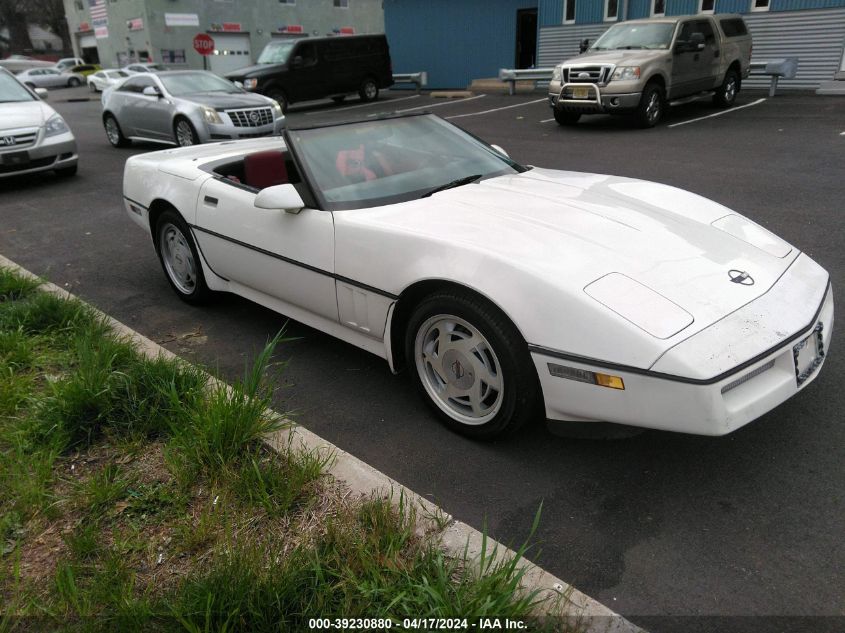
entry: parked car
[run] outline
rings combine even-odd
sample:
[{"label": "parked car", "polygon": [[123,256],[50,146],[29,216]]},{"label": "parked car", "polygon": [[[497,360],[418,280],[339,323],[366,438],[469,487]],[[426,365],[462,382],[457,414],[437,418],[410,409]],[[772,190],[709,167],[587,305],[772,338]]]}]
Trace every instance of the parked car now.
[{"label": "parked car", "polygon": [[167,67],[161,64],[155,63],[133,63],[123,67],[122,70],[130,74],[145,73],[149,72],[152,73],[167,71]]},{"label": "parked car", "polygon": [[85,80],[82,75],[74,73],[64,73],[54,68],[36,68],[18,72],[17,78],[31,88],[40,87],[48,88],[65,87],[74,87],[82,85]]},{"label": "parked car", "polygon": [[122,70],[112,69],[99,71],[88,76],[87,81],[88,85],[92,92],[101,92],[109,88],[120,84],[125,79],[131,75],[127,72]]},{"label": "parked car", "polygon": [[98,64],[81,64],[83,65],[78,65],[67,68],[63,72],[67,74],[74,74],[79,75],[86,77],[91,74],[98,71],[102,70],[102,67]]},{"label": "parked car", "polygon": [[48,94],[44,88],[31,89],[20,81],[10,72],[0,67],[0,177],[52,170],[61,176],[70,176],[76,173],[78,158],[75,138],[64,119],[42,100]]},{"label": "parked car", "polygon": [[505,153],[430,113],[284,130],[284,137],[135,155],[126,161],[123,193],[128,216],[150,234],[167,279],[178,296],[189,303],[203,302],[215,290],[235,293],[387,359],[393,371],[406,366],[424,399],[450,427],[472,437],[487,438],[516,428],[533,418],[607,422],[707,435],[728,434],[804,390],[819,373],[831,344],[834,309],[829,274],[808,256],[739,213],[687,191],[630,178],[526,167],[508,158]]},{"label": "parked car", "polygon": [[54,68],[60,71],[62,71],[78,65],[83,65],[87,62],[81,58],[72,57],[70,58],[65,58],[61,59],[55,64]]},{"label": "parked car", "polygon": [[118,86],[104,92],[102,118],[108,139],[116,147],[126,146],[131,139],[165,142],[185,146],[217,140],[249,138],[279,134],[284,126],[284,117],[280,104],[270,98],[247,92],[215,74],[205,71],[168,71],[156,74],[148,73],[132,75]]},{"label": "parked car", "polygon": [[241,83],[246,89],[266,95],[276,100],[286,109],[288,104],[300,101],[331,97],[336,101],[342,101],[348,94],[357,92],[364,102],[377,99],[379,90],[393,85],[392,70],[388,43],[385,35],[361,35],[355,36],[297,39],[272,41],[266,45],[258,59],[258,64],[228,73],[227,78]]},{"label": "parked car", "polygon": [[582,55],[565,61],[555,67],[549,89],[549,102],[558,124],[573,125],[586,113],[634,114],[642,127],[653,127],[663,116],[667,103],[710,94],[717,106],[732,107],[741,86],[741,81],[749,74],[752,39],[740,15],[719,14],[669,17],[627,21],[613,25],[590,46],[588,41],[582,41]]},{"label": "parked car", "polygon": [[15,73],[34,68],[45,68],[52,67],[53,63],[48,61],[38,60],[27,56],[19,55],[12,55],[4,59],[0,60],[0,68],[4,68],[10,72]]}]

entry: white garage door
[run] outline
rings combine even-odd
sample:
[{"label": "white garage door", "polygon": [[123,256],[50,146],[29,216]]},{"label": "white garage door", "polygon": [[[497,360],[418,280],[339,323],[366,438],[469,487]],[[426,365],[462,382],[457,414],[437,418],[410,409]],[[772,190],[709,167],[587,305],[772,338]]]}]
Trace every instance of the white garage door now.
[{"label": "white garage door", "polygon": [[221,75],[252,64],[249,34],[239,33],[211,33],[215,43],[215,52],[209,56],[210,70]]},{"label": "white garage door", "polygon": [[85,35],[79,37],[79,45],[80,49],[85,48],[97,48],[97,43],[96,39],[94,35]]}]

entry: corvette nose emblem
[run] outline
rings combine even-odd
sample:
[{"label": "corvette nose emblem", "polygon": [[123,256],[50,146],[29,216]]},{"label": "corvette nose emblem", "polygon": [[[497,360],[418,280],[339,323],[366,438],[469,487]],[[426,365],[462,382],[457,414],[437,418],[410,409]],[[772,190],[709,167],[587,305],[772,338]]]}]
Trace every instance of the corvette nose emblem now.
[{"label": "corvette nose emblem", "polygon": [[728,274],[731,282],[743,285],[748,286],[754,285],[755,281],[747,272],[733,269],[728,272]]}]

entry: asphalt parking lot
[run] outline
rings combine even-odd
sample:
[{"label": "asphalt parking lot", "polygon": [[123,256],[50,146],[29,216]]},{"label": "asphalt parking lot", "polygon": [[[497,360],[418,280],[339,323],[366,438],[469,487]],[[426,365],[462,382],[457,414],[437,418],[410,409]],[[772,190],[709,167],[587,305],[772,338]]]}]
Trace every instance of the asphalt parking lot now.
[{"label": "asphalt parking lot", "polygon": [[[555,438],[540,424],[509,441],[481,445],[453,434],[438,424],[415,393],[407,376],[392,376],[382,360],[295,322],[286,331],[295,338],[278,352],[289,364],[275,404],[307,427],[441,505],[454,516],[508,543],[524,540],[541,501],[543,512],[533,560],[651,631],[841,631],[845,626],[845,595],[842,584],[845,450],[845,362],[837,342],[819,378],[798,396],[732,435],[715,439],[652,431],[627,440],[608,442]],[[748,216],[808,253],[830,272],[835,293],[845,286],[845,231],[842,220],[845,181],[845,99],[783,92],[772,100],[759,93],[742,93],[734,110],[722,112],[703,101],[676,107],[656,129],[640,130],[627,118],[587,117],[575,128],[561,128],[553,121],[543,95],[488,95],[449,101],[392,90],[376,104],[360,105],[355,98],[339,107],[329,102],[292,106],[289,123],[365,117],[381,111],[427,109],[506,149],[519,162],[552,168],[615,174],[668,183],[707,196]],[[99,119],[99,100],[67,102],[85,91],[51,91],[52,102],[74,130],[80,146],[80,174],[67,181],[47,175],[0,180],[0,253],[61,285],[171,350],[219,369],[225,377],[239,376],[249,358],[286,322],[284,317],[230,295],[201,310],[180,302],[167,285],[147,237],[125,217],[120,200],[124,158],[161,147],[150,144],[117,151],[108,144]]]}]

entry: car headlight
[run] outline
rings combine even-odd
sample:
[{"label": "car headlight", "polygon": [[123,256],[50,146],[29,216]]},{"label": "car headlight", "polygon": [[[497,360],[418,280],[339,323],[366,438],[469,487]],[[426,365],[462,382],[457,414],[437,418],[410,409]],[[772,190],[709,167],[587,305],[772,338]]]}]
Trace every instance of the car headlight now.
[{"label": "car headlight", "polygon": [[556,82],[560,82],[562,78],[562,67],[560,66],[555,66],[553,70],[552,77],[552,81]]},{"label": "car headlight", "polygon": [[69,128],[63,118],[59,115],[55,114],[46,121],[45,126],[45,137],[49,137],[61,134],[70,131]]},{"label": "car headlight", "polygon": [[222,124],[223,122],[216,110],[212,108],[206,106],[202,106],[203,117],[206,122],[210,124]]},{"label": "car headlight", "polygon": [[245,89],[252,90],[256,88],[258,84],[258,80],[255,78],[248,78],[243,81],[243,86]]},{"label": "car headlight", "polygon": [[640,67],[634,66],[623,67],[617,67],[614,72],[611,78],[613,80],[629,80],[638,79],[640,76]]},{"label": "car headlight", "polygon": [[281,106],[278,101],[270,99],[271,103],[274,113],[274,118],[279,118],[283,116],[283,111]]}]

